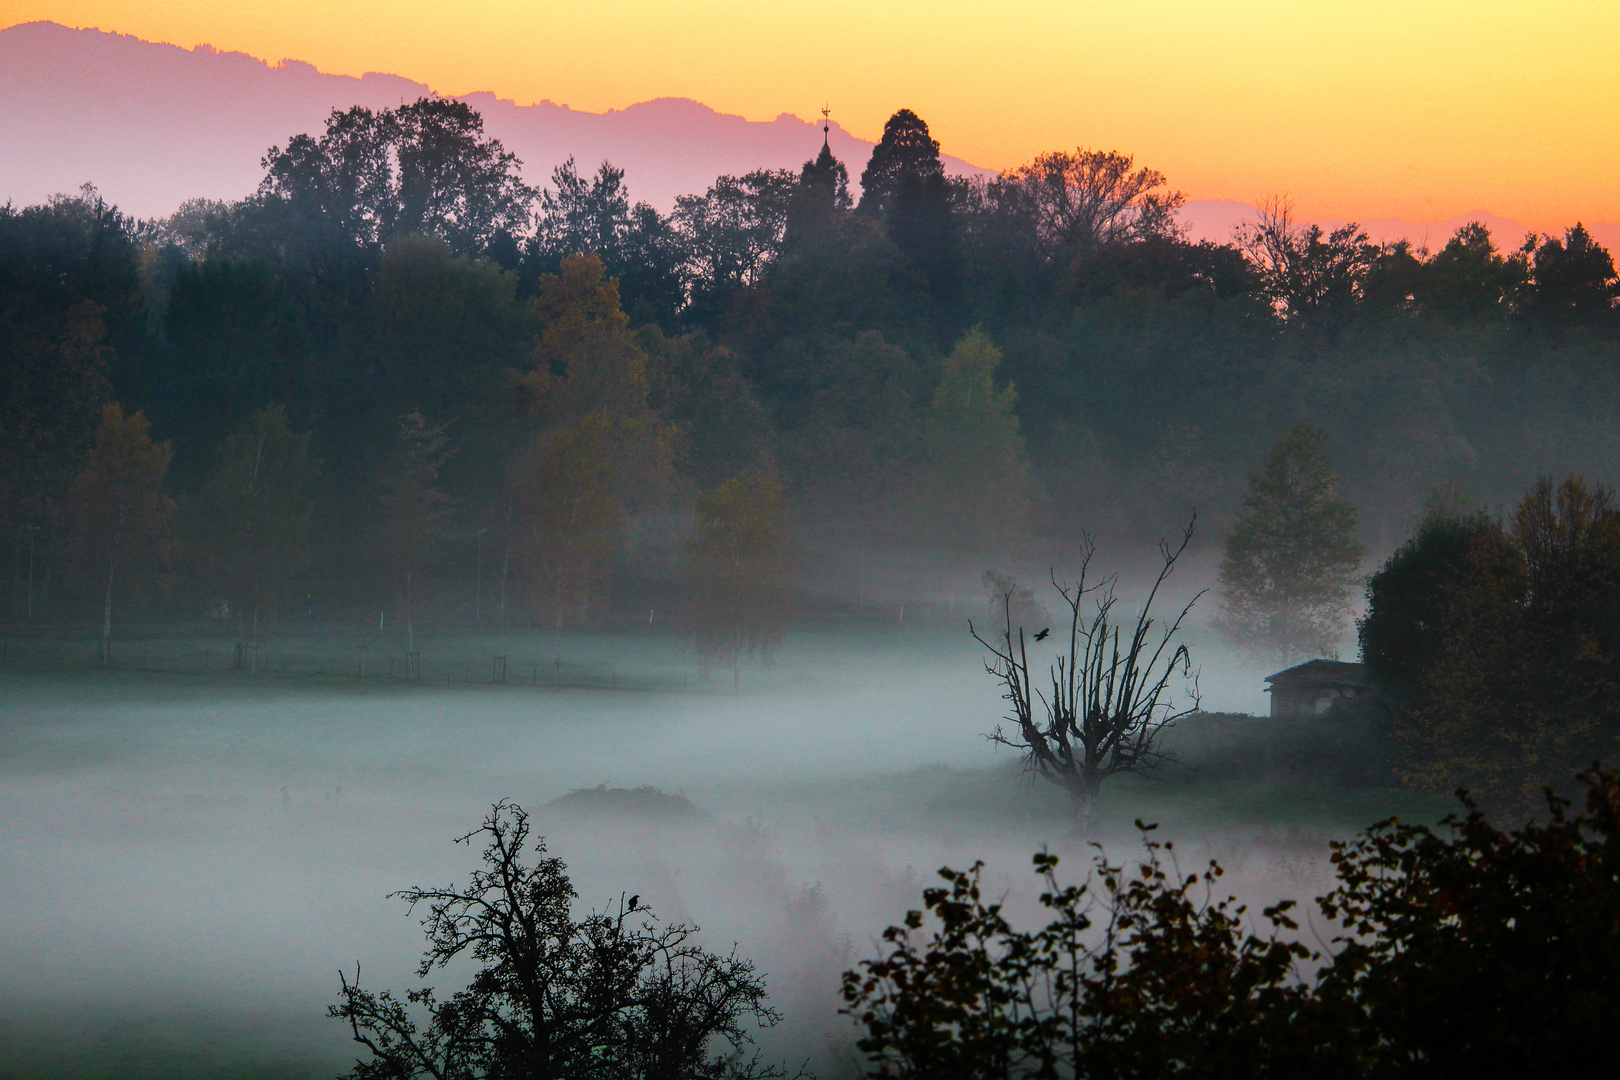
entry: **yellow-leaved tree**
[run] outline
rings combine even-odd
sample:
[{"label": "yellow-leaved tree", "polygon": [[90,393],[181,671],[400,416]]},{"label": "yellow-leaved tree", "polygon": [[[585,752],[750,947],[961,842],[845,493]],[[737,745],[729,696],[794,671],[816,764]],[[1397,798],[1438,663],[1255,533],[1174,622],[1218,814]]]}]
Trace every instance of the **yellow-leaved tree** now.
[{"label": "yellow-leaved tree", "polygon": [[788,515],[781,481],[771,472],[747,471],[696,498],[694,529],[687,543],[686,580],[689,634],[705,674],[717,667],[731,667],[735,688],[740,682],[739,667],[743,659],[757,655],[766,663],[784,636],[789,613],[788,580],[794,567]]},{"label": "yellow-leaved tree", "polygon": [[612,577],[612,558],[624,526],[624,513],[612,489],[615,462],[613,424],[607,415],[599,411],[548,432],[515,466],[511,483],[515,516],[512,555],[521,587],[554,630],[554,686],[560,679],[562,633],[566,626],[586,624],[598,609]]},{"label": "yellow-leaved tree", "polygon": [[1015,406],[1018,396],[1013,385],[996,386],[996,375],[1003,356],[988,336],[976,328],[963,336],[947,359],[927,417],[927,485],[936,542],[959,559],[982,566],[1014,545],[1026,530],[1033,488]]}]

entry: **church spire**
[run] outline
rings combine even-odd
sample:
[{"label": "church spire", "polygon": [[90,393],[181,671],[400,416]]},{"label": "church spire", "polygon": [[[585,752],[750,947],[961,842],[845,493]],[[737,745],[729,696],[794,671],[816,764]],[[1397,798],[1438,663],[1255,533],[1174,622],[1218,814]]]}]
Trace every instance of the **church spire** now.
[{"label": "church spire", "polygon": [[823,116],[824,146],[824,152],[831,154],[828,142],[830,134],[830,105],[825,104],[821,112]]}]

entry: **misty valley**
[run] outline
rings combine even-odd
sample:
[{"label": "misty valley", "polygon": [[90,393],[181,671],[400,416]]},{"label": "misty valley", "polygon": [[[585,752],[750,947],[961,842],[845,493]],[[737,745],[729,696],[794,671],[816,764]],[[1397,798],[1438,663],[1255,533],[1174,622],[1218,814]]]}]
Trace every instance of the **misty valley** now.
[{"label": "misty valley", "polygon": [[[229,670],[229,640],[215,641],[214,671],[200,670],[197,642],[143,641],[148,669],[107,673],[19,659],[15,641],[4,674],[4,909],[9,913],[5,1068],[11,1075],[328,1076],[355,1060],[346,1028],[322,1017],[344,970],[378,986],[410,987],[420,943],[416,922],[388,892],[464,877],[474,854],[453,844],[500,797],[528,807],[552,854],[566,861],[583,907],[601,908],[633,894],[664,918],[696,924],[709,948],[738,951],[758,964],[783,1023],[756,1036],[771,1057],[830,1076],[854,1069],[853,1030],[839,1015],[838,977],[917,902],[939,866],[987,860],[994,885],[1020,912],[1035,907],[1029,856],[1045,847],[1080,867],[1096,839],[1121,859],[1139,851],[1132,818],[1160,820],[1192,865],[1213,854],[1230,866],[1228,887],[1259,902],[1318,894],[1330,879],[1325,843],[1397,808],[1433,815],[1432,801],[1351,788],[1325,792],[1283,775],[1233,781],[1130,782],[1106,793],[1091,833],[1076,834],[1072,809],[1056,789],[1019,780],[1016,757],[982,739],[1000,704],[965,633],[935,625],[904,633],[885,623],[806,631],[741,691],[691,675],[679,641],[647,632],[593,636],[570,647],[581,688],[489,684],[488,640],[443,633],[424,648],[484,658],[466,683],[459,663],[449,684],[358,676],[352,657],[328,676],[271,674],[255,677]],[[678,806],[588,799],[601,786],[685,795]],[[1260,689],[1233,682],[1222,693],[1252,707]],[[289,630],[282,648],[337,651]],[[427,981],[443,988],[466,974],[455,967]],[[544,657],[550,642],[528,637],[520,647]]]},{"label": "misty valley", "polygon": [[1620,276],[1590,229],[1501,238],[1477,220],[1422,245],[1299,221],[1287,198],[1268,199],[1223,242],[1191,239],[1167,176],[1117,150],[1052,150],[997,174],[951,174],[924,118],[898,108],[857,174],[835,154],[828,110],[800,169],[753,169],[654,209],[615,164],[564,162],[537,184],[465,100],[430,95],[384,108],[349,107],[265,150],[257,191],[137,221],[91,185],[32,206],[0,205],[0,913],[0,1077],[304,1077],[597,1080],[1605,1075],[1609,1057],[1591,1036],[1620,1020],[1620,502]]}]

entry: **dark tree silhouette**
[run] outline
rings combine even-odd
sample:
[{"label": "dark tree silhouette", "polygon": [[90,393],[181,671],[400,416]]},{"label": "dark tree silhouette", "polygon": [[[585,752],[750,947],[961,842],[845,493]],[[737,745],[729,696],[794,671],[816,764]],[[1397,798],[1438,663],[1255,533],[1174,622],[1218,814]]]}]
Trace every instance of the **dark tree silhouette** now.
[{"label": "dark tree silhouette", "polygon": [[[1007,732],[1000,725],[987,738],[1023,753],[1025,770],[1065,790],[1086,825],[1103,780],[1118,773],[1147,773],[1167,759],[1157,745],[1163,729],[1199,709],[1198,684],[1187,647],[1178,640],[1183,623],[1202,591],[1184,606],[1172,622],[1157,626],[1151,609],[1192,537],[1194,518],[1176,546],[1161,540],[1162,566],[1134,623],[1124,625],[1114,619],[1116,577],[1087,581],[1094,545],[1087,537],[1078,580],[1071,584],[1052,580],[1071,612],[1066,655],[1060,653],[1048,671],[1049,690],[1034,686],[1030,673],[1025,628],[1012,626],[1013,605],[1005,603],[1006,621],[995,639],[987,640],[969,625],[971,634],[995,657],[984,666],[1004,686],[1014,730]],[[1178,701],[1171,684],[1180,675],[1187,696]]]},{"label": "dark tree silhouette", "polygon": [[379,113],[357,105],[346,111],[333,109],[322,136],[300,134],[268,151],[262,163],[266,171],[257,195],[262,202],[282,202],[354,244],[379,244],[396,235],[423,233],[439,236],[460,252],[482,251],[501,235],[525,231],[535,191],[520,180],[520,161],[498,141],[484,136],[482,116],[463,102],[438,98],[426,98]]},{"label": "dark tree silhouette", "polygon": [[881,218],[892,241],[926,279],[935,302],[946,313],[952,308],[959,282],[959,252],[950,193],[939,156],[939,145],[929,134],[927,124],[909,109],[901,109],[886,122],[883,135],[863,173],[860,212]]},{"label": "dark tree silhouette", "polygon": [[862,213],[881,215],[891,209],[905,184],[944,178],[939,155],[939,143],[931,137],[927,124],[911,110],[902,107],[886,121],[882,136],[861,176],[862,197],[859,208]]},{"label": "dark tree silhouette", "polygon": [[1533,284],[1529,299],[1529,315],[1539,320],[1564,324],[1592,324],[1611,319],[1620,290],[1620,284],[1610,252],[1594,240],[1582,224],[1577,224],[1566,231],[1563,238],[1545,237],[1535,250],[1533,260]]},{"label": "dark tree silhouette", "polygon": [[401,998],[389,991],[371,992],[343,975],[340,1002],[329,1009],[373,1055],[348,1074],[356,1080],[432,1077],[436,1080],[742,1080],[785,1076],[784,1071],[744,1057],[750,1024],[773,1026],[779,1019],[752,964],[741,957],[710,952],[696,943],[697,926],[661,924],[649,906],[632,902],[575,919],[571,910],[576,894],[560,858],[535,858],[547,852],[542,838],[531,838],[528,816],[520,806],[504,801],[493,805],[480,827],[456,842],[482,842],[482,864],[465,885],[400,891],[410,910],[427,909],[422,924],[429,943],[417,971],[420,979],[465,957],[480,965],[467,986],[441,1001],[431,986],[409,991]]},{"label": "dark tree silhouette", "polygon": [[1325,957],[1302,944],[1291,899],[1261,909],[1259,920],[1233,897],[1218,899],[1219,864],[1212,861],[1203,874],[1179,872],[1171,843],[1154,841],[1144,825],[1145,856],[1132,867],[1097,856],[1089,879],[1079,886],[1060,882],[1054,854],[1033,857],[1047,925],[1031,930],[1016,928],[981,880],[981,867],[939,871],[945,885],[923,890],[923,906],[883,933],[884,953],[844,974],[845,1011],[861,1025],[869,1076],[965,1080],[1066,1077],[1106,1080],[1170,1076],[1216,1080],[1257,1077],[1462,1079],[1485,1075],[1602,1077],[1613,1071],[1612,1048],[1595,1034],[1620,1023],[1620,937],[1613,929],[1620,898],[1620,785],[1612,772],[1583,773],[1584,811],[1548,794],[1548,820],[1506,832],[1465,801],[1466,816],[1448,815],[1437,829],[1387,820],[1331,847],[1339,884],[1316,903],[1340,927]]}]

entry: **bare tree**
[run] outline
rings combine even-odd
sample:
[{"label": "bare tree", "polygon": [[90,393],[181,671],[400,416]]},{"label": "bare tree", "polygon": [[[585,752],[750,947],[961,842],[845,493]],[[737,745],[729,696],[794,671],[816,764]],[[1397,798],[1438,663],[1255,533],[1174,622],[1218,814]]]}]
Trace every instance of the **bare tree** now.
[{"label": "bare tree", "polygon": [[[1009,613],[997,641],[987,640],[969,625],[973,637],[993,655],[985,670],[1003,684],[1015,730],[1009,733],[999,724],[988,740],[1023,751],[1026,771],[1059,786],[1068,794],[1086,824],[1103,780],[1118,773],[1146,773],[1167,759],[1156,743],[1164,729],[1200,708],[1198,680],[1186,645],[1178,640],[1183,622],[1204,591],[1192,597],[1171,622],[1162,623],[1151,615],[1154,603],[1192,537],[1196,514],[1176,545],[1160,542],[1161,568],[1134,624],[1115,620],[1117,574],[1092,582],[1087,579],[1096,546],[1089,535],[1085,538],[1078,582],[1066,583],[1051,579],[1072,612],[1067,654],[1059,653],[1049,670],[1050,690],[1036,689],[1030,675],[1025,630],[1015,626]],[[1185,694],[1178,701],[1171,684],[1179,674]]]}]

